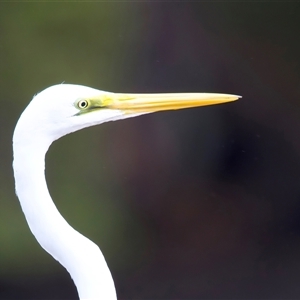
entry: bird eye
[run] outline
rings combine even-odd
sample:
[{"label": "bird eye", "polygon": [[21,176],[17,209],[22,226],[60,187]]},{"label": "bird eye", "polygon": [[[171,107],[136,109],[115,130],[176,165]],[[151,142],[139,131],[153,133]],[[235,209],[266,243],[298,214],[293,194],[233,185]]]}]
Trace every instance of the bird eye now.
[{"label": "bird eye", "polygon": [[84,109],[88,107],[88,101],[86,100],[79,100],[77,104],[78,108],[80,109]]}]

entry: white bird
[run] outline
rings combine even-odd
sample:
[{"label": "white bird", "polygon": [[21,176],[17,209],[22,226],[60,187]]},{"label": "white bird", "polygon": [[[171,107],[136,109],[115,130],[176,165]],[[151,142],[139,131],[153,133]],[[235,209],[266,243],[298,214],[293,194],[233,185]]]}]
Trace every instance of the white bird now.
[{"label": "white bird", "polygon": [[58,211],[49,194],[45,178],[45,155],[52,142],[65,135],[83,128],[109,121],[118,120],[158,111],[179,109],[227,102],[236,100],[240,96],[224,94],[196,93],[152,94],[126,94],[106,92],[83,86],[67,84],[60,84],[48,88],[36,95],[29,104],[20,117],[16,126],[13,137],[13,147],[14,159],[13,164],[16,193],[31,231],[41,246],[67,269],[76,286],[80,299],[94,299],[111,300],[117,298],[114,283],[109,269],[102,253],[97,245],[71,227]]}]

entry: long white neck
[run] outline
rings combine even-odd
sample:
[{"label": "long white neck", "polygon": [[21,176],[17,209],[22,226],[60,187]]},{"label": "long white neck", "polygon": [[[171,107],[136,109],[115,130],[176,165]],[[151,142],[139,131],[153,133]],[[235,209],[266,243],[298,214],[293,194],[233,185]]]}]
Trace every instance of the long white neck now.
[{"label": "long white neck", "polygon": [[19,136],[15,133],[13,146],[14,156],[14,160],[13,164],[16,189],[17,194],[30,229],[41,246],[67,269],[76,285],[80,299],[93,299],[112,300],[116,299],[116,294],[113,280],[111,274],[104,258],[98,246],[88,239],[72,228],[60,214],[52,200],[47,187],[44,171],[45,167],[44,158],[50,144],[46,141],[36,139],[29,141],[23,136]]}]

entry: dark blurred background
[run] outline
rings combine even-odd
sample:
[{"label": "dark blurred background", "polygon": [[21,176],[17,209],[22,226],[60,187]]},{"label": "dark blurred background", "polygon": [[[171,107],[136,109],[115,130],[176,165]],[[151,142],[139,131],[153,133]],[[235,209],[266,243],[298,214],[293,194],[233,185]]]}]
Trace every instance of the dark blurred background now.
[{"label": "dark blurred background", "polygon": [[52,145],[46,159],[48,185],[56,205],[71,225],[97,243],[103,251],[114,278],[119,299],[300,299],[300,88],[299,2],[125,2],[90,3],[0,3],[0,123],[1,166],[0,171],[0,299],[76,299],[77,293],[69,274],[41,248],[29,231],[14,191],[11,138],[19,116],[34,94],[51,85],[64,82],[84,85],[115,92],[221,92],[243,95],[242,100],[230,104],[154,114],[94,127],[67,136]]}]

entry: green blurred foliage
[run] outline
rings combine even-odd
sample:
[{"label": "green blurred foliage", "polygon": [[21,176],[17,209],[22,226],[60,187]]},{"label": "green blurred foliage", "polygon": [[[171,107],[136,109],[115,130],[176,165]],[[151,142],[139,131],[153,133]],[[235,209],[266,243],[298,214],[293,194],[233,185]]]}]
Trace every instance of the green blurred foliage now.
[{"label": "green blurred foliage", "polygon": [[[52,265],[53,272],[57,272],[57,267],[49,256],[43,252],[35,242],[28,229],[13,190],[13,179],[11,169],[11,140],[13,127],[20,113],[33,95],[49,85],[63,82],[83,84],[106,89],[118,90],[118,80],[122,80],[127,55],[130,51],[134,37],[138,35],[139,27],[134,24],[139,21],[138,7],[128,3],[122,4],[98,3],[87,5],[80,3],[1,3],[0,21],[1,39],[1,78],[0,87],[2,101],[8,100],[6,109],[1,110],[2,129],[1,134],[2,153],[1,192],[2,206],[0,222],[0,238],[2,246],[0,256],[1,274],[25,275],[29,272],[44,272],[49,274]],[[112,200],[112,187],[108,185],[111,180],[108,167],[105,163],[105,154],[101,145],[107,141],[103,131],[92,129],[57,142],[63,151],[55,151],[56,147],[51,148],[47,161],[47,174],[49,178],[50,189],[62,214],[82,232],[89,232],[90,237],[97,241],[95,235],[100,236],[102,240],[111,240],[115,235],[111,233],[117,228],[121,228],[126,217],[126,207],[120,208],[122,201],[116,206]],[[108,244],[108,255],[117,258],[116,253],[123,243],[122,235]],[[33,260],[40,260],[46,265],[39,269],[32,268]],[[100,181],[102,188],[100,201],[95,196]],[[91,169],[96,170],[97,178],[90,175]],[[132,226],[137,235],[140,231],[139,226]],[[101,222],[105,223],[106,227],[102,229]],[[92,151],[87,153],[87,149],[95,149]],[[99,226],[94,226],[98,219]]]}]

